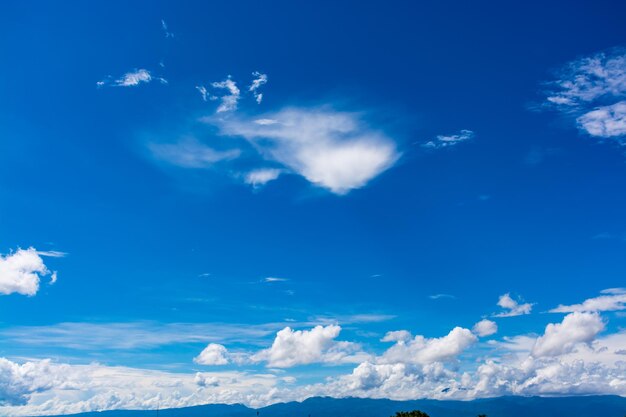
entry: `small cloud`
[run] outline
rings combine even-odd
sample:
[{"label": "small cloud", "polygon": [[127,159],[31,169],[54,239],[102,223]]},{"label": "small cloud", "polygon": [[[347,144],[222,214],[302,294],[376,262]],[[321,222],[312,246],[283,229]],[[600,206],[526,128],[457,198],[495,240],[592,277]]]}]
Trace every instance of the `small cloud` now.
[{"label": "small cloud", "polygon": [[48,257],[59,258],[66,257],[68,254],[64,252],[58,251],[37,251],[37,254],[41,256]]},{"label": "small cloud", "polygon": [[582,115],[576,119],[579,128],[587,133],[591,136],[605,138],[612,138],[626,136],[626,101],[621,101],[612,105],[599,107]]},{"label": "small cloud", "polygon": [[161,19],[161,26],[166,38],[174,38],[174,34],[170,32],[169,33],[167,22],[166,24],[165,20]]},{"label": "small cloud", "polygon": [[443,294],[438,294],[430,295],[429,298],[434,300],[441,299],[446,299],[444,298],[451,299],[456,299],[455,295],[447,294],[441,293]]},{"label": "small cloud", "polygon": [[221,97],[221,102],[216,111],[218,113],[233,111],[237,109],[238,101],[240,97],[240,91],[235,82],[229,76],[226,80],[219,82],[214,82],[210,85],[214,88],[227,90],[229,93]]},{"label": "small cloud", "polygon": [[53,284],[57,281],[57,272],[52,272],[46,267],[39,251],[31,247],[28,249],[19,249],[6,255],[0,254],[0,295],[19,294],[29,296],[33,296],[38,292],[41,278],[46,276],[51,275],[50,283]]},{"label": "small cloud", "polygon": [[251,171],[246,174],[244,179],[246,183],[251,185],[256,188],[260,187],[278,178],[282,171],[280,169],[268,168],[263,168]]},{"label": "small cloud", "polygon": [[478,336],[481,337],[489,336],[494,334],[498,332],[498,327],[496,323],[492,321],[487,319],[483,319],[475,324],[472,329],[472,332]]},{"label": "small cloud", "polygon": [[265,84],[266,84],[268,80],[267,75],[256,71],[251,74],[255,77],[249,87],[249,91],[253,94],[257,103],[260,104],[263,98],[263,94],[258,92],[259,88]]},{"label": "small cloud", "polygon": [[202,273],[197,276],[199,277],[208,277],[212,275],[209,273]]},{"label": "small cloud", "polygon": [[269,283],[276,282],[284,282],[290,280],[286,278],[272,277],[267,277],[263,279],[263,282]]},{"label": "small cloud", "polygon": [[626,288],[610,288],[602,291],[600,296],[588,299],[579,304],[567,305],[561,305],[549,311],[553,313],[589,312],[594,312],[617,311],[626,310]]},{"label": "small cloud", "polygon": [[108,85],[118,87],[132,87],[137,86],[141,84],[145,84],[149,83],[154,80],[158,80],[163,84],[169,83],[164,78],[158,77],[153,77],[149,70],[143,69],[139,69],[134,71],[126,73],[121,77],[112,81],[109,76],[104,80],[99,81],[96,83],[98,87],[100,87]]},{"label": "small cloud", "polygon": [[463,142],[473,139],[475,136],[474,132],[470,130],[461,130],[458,134],[448,135],[439,135],[433,140],[427,142],[421,145],[422,147],[432,149],[438,149],[446,147],[455,146]]},{"label": "small cloud", "polygon": [[199,92],[201,94],[202,100],[206,102],[209,95],[208,91],[205,86],[200,85],[195,87]]},{"label": "small cloud", "polygon": [[497,305],[506,310],[506,311],[500,313],[494,314],[494,317],[513,317],[523,315],[530,314],[533,304],[531,303],[523,303],[512,298],[509,293],[507,293],[501,296],[500,295]]}]

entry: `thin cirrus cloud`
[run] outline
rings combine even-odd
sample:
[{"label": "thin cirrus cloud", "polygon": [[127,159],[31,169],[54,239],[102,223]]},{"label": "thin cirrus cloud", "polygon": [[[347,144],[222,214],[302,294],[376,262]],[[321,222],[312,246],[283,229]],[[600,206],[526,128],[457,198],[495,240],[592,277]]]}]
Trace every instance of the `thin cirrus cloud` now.
[{"label": "thin cirrus cloud", "polygon": [[267,75],[256,71],[252,74],[254,78],[251,84],[248,89],[254,96],[255,100],[259,105],[263,99],[263,94],[259,92],[260,87],[266,84],[268,80]]},{"label": "thin cirrus cloud", "polygon": [[530,314],[532,309],[533,303],[524,303],[514,299],[510,295],[510,293],[507,293],[501,296],[500,295],[497,305],[503,309],[504,311],[494,314],[494,317],[513,317],[523,315]]},{"label": "thin cirrus cloud", "polygon": [[98,87],[108,86],[119,87],[135,87],[143,84],[147,84],[155,80],[156,80],[163,84],[168,84],[167,80],[161,77],[154,77],[151,72],[145,69],[138,69],[126,73],[118,79],[111,79],[110,76],[96,83]]},{"label": "thin cirrus cloud", "polygon": [[557,73],[557,79],[548,83],[549,89],[545,93],[545,100],[544,107],[556,110],[575,118],[578,129],[592,137],[599,138],[610,138],[622,143],[626,134],[626,83],[626,48],[615,48],[614,49],[578,59],[567,64]]},{"label": "thin cirrus cloud", "polygon": [[[220,97],[220,103],[216,111],[218,113],[233,111],[237,109],[241,93],[239,88],[237,86],[235,81],[234,81],[229,77],[222,81],[218,82],[214,82],[210,85],[215,89],[219,89],[224,90],[228,93]],[[200,92],[202,95],[202,90],[196,86]],[[206,100],[205,94],[203,94],[203,98]]]},{"label": "thin cirrus cloud", "polygon": [[14,252],[4,255],[0,254],[0,295],[19,294],[29,296],[34,296],[39,291],[41,278],[50,275],[50,284],[54,284],[57,280],[57,273],[49,270],[45,264],[41,256],[58,257],[66,256],[64,253],[55,251],[38,251],[32,247],[27,249],[18,249]]},{"label": "thin cirrus cloud", "polygon": [[363,187],[371,180],[392,166],[400,156],[394,141],[385,134],[367,127],[355,113],[337,111],[327,108],[286,108],[276,112],[253,118],[204,118],[204,122],[218,127],[222,136],[241,137],[248,141],[260,154],[264,159],[283,165],[286,170],[300,175],[313,184],[342,196],[355,189]]},{"label": "thin cirrus cloud", "polygon": [[239,149],[217,150],[206,145],[193,138],[189,137],[181,140],[175,143],[158,143],[152,142],[148,143],[148,149],[156,160],[163,161],[175,166],[183,168],[208,168],[221,161],[229,161],[238,158],[242,152]]},{"label": "thin cirrus cloud", "polygon": [[470,130],[464,129],[455,134],[443,135],[439,135],[434,139],[420,145],[424,148],[433,149],[437,149],[455,146],[459,144],[470,140],[474,138],[475,136],[474,132]]}]

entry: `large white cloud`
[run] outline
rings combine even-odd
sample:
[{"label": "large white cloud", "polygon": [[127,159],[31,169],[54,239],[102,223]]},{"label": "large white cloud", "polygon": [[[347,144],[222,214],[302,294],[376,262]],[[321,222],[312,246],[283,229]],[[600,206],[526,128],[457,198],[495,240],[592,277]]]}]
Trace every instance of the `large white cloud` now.
[{"label": "large white cloud", "polygon": [[41,278],[51,274],[51,283],[56,282],[56,274],[48,270],[41,256],[45,256],[47,252],[39,252],[33,248],[21,249],[3,256],[0,253],[0,294],[6,295],[16,293],[29,296],[33,296],[38,292]]},{"label": "large white cloud", "polygon": [[251,356],[253,362],[265,361],[269,367],[285,368],[300,365],[315,363],[336,363],[357,362],[364,359],[364,354],[359,352],[359,345],[354,343],[334,340],[339,336],[341,326],[331,324],[326,326],[319,325],[309,330],[294,330],[289,327],[284,328],[277,333],[271,347],[263,350]]},{"label": "large white cloud", "polygon": [[194,357],[194,362],[204,365],[225,365],[229,363],[228,355],[228,351],[223,345],[214,343],[210,343],[195,359]]},{"label": "large white cloud", "polygon": [[536,357],[549,356],[556,356],[570,352],[580,343],[590,343],[603,330],[605,326],[600,316],[596,313],[585,313],[575,312],[567,315],[561,323],[551,323],[546,326],[544,335],[538,338],[532,350],[532,355]]},{"label": "large white cloud", "polygon": [[206,122],[217,125],[224,135],[243,137],[253,144],[266,159],[283,165],[292,171],[301,175],[314,184],[327,189],[337,194],[345,194],[351,190],[362,187],[375,177],[393,165],[399,157],[395,143],[383,133],[372,129],[363,124],[356,113],[334,111],[327,108],[288,108],[255,119],[237,118],[204,118]]},{"label": "large white cloud", "polygon": [[477,337],[469,330],[461,327],[455,327],[445,336],[438,338],[429,338],[419,335],[410,340],[406,341],[406,335],[401,333],[388,334],[386,340],[396,340],[396,343],[386,351],[377,359],[381,363],[393,363],[426,364],[449,361],[454,359],[466,349],[477,341]]},{"label": "large white cloud", "polygon": [[552,312],[558,313],[581,312],[592,312],[613,311],[617,311],[626,309],[626,289],[622,288],[612,288],[601,291],[603,295],[585,300],[583,303],[571,305],[561,305],[549,311]]}]

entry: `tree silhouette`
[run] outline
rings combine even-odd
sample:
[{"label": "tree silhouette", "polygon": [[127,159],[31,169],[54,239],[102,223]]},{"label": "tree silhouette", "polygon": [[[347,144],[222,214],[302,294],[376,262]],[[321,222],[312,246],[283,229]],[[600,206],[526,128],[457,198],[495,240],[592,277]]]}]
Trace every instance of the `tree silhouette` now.
[{"label": "tree silhouette", "polygon": [[396,412],[396,413],[395,417],[431,417],[427,414],[419,410],[411,410],[413,411],[403,412],[405,411]]}]

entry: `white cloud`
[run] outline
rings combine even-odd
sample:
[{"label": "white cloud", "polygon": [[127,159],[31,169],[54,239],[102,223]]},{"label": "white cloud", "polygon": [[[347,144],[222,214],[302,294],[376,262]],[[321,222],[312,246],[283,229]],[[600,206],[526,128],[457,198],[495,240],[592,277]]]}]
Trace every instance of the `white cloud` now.
[{"label": "white cloud", "polygon": [[401,330],[397,331],[391,331],[387,332],[383,338],[380,340],[383,342],[405,342],[409,341],[412,337],[411,333],[408,331],[404,330]]},{"label": "white cloud", "polygon": [[[398,339],[395,345],[391,347],[378,358],[378,363],[400,363],[419,364],[424,365],[436,362],[446,362],[454,359],[466,349],[477,341],[477,337],[469,330],[461,327],[456,327],[450,331],[448,335],[438,338],[426,338],[420,335],[415,336],[412,340]],[[403,336],[407,336],[397,334],[392,336]]]},{"label": "white cloud", "polygon": [[213,166],[216,162],[232,160],[240,156],[241,152],[239,149],[217,150],[205,145],[193,138],[188,138],[175,143],[149,143],[148,147],[152,154],[155,158],[183,168],[205,168]]},{"label": "white cloud", "polygon": [[214,82],[210,85],[214,88],[219,89],[224,89],[228,91],[228,94],[221,96],[221,102],[217,109],[217,113],[221,113],[226,112],[233,111],[237,109],[238,103],[240,96],[240,91],[235,82],[229,77],[229,78],[220,82]]},{"label": "white cloud", "polygon": [[289,280],[287,278],[273,277],[265,277],[263,281],[267,283],[276,282],[284,282]]},{"label": "white cloud", "polygon": [[430,295],[429,298],[434,300],[446,298],[450,299],[454,299],[457,298],[453,295],[449,294],[433,294],[435,295]]},{"label": "white cloud", "polygon": [[363,356],[359,351],[359,346],[355,343],[339,341],[335,341],[341,330],[341,326],[335,325],[321,326],[319,325],[310,330],[293,330],[288,326],[277,333],[272,346],[251,356],[253,362],[266,361],[268,367],[285,368],[314,363],[344,363],[362,360]]},{"label": "white cloud", "polygon": [[256,169],[249,172],[245,175],[245,182],[255,187],[260,187],[278,178],[282,171],[280,169],[270,168],[262,168],[260,169]]},{"label": "white cloud", "polygon": [[618,137],[626,135],[626,101],[621,101],[612,105],[599,107],[593,110],[588,112],[577,118],[578,127],[592,136],[608,138]]},{"label": "white cloud", "polygon": [[0,255],[0,294],[6,295],[14,293],[30,296],[34,296],[38,292],[41,278],[48,275],[52,274],[51,284],[56,282],[57,275],[49,271],[40,255],[45,256],[54,256],[61,253],[54,252],[53,255],[39,252],[33,248],[21,249],[6,255]]},{"label": "white cloud", "polygon": [[596,313],[587,313],[575,312],[567,315],[561,323],[551,323],[546,326],[544,335],[538,338],[531,352],[534,357],[551,356],[561,355],[570,352],[580,343],[590,343],[603,330],[605,326],[600,316]]},{"label": "white cloud", "polygon": [[618,311],[626,309],[626,289],[620,288],[613,288],[602,291],[603,295],[585,300],[583,303],[571,305],[561,305],[549,311],[555,313],[584,312]]},{"label": "white cloud", "polygon": [[422,144],[422,147],[434,149],[444,148],[445,147],[454,146],[458,144],[472,139],[475,135],[473,131],[469,130],[461,130],[458,134],[448,135],[438,135],[435,139]]},{"label": "white cloud", "polygon": [[225,365],[229,363],[228,356],[228,351],[223,345],[214,343],[210,343],[195,359],[194,357],[194,362],[204,365]]},{"label": "white cloud", "polygon": [[487,319],[483,319],[475,324],[472,329],[473,333],[481,337],[489,336],[497,333],[498,329],[497,324],[492,321]]},{"label": "white cloud", "polygon": [[354,113],[340,112],[324,109],[287,108],[257,120],[208,118],[204,121],[218,125],[224,135],[241,136],[253,144],[266,159],[279,163],[303,176],[312,183],[340,195],[364,186],[372,179],[393,165],[399,157],[395,144],[391,139],[381,132],[375,131],[363,125]]},{"label": "white cloud", "polygon": [[253,94],[257,103],[260,104],[263,98],[263,94],[258,92],[260,87],[267,83],[268,79],[267,75],[256,71],[251,74],[255,77],[249,87],[249,91]]},{"label": "white cloud", "polygon": [[195,87],[201,95],[203,101],[207,101],[208,97],[209,99],[209,94],[207,89],[205,86],[199,85]]},{"label": "white cloud", "polygon": [[589,104],[604,99],[624,96],[626,92],[626,54],[624,50],[617,49],[606,53],[600,53],[568,63],[558,74],[559,79],[551,83],[555,88],[547,93],[547,102],[552,105],[565,110],[581,107],[587,108]]},{"label": "white cloud", "polygon": [[508,311],[505,311],[500,313],[494,314],[494,317],[512,317],[522,315],[530,314],[533,304],[531,303],[521,303],[511,298],[510,294],[508,293],[501,296],[500,295],[497,305]]},{"label": "white cloud", "polygon": [[126,73],[118,79],[112,80],[110,76],[103,80],[99,81],[96,83],[99,88],[108,85],[116,87],[132,87],[152,82],[153,80],[157,80],[163,84],[168,84],[167,80],[161,77],[154,77],[151,72],[145,69],[138,69]]}]

